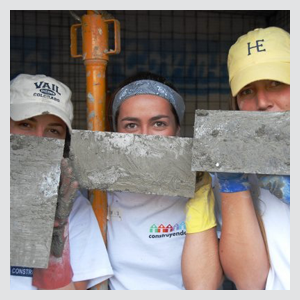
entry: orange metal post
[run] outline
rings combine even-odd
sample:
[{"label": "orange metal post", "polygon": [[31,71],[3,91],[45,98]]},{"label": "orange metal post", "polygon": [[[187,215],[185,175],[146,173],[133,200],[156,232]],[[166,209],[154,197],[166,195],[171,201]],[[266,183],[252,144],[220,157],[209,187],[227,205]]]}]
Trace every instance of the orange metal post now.
[{"label": "orange metal post", "polygon": [[[81,19],[81,24],[76,24],[71,27],[71,53],[72,57],[82,57],[86,68],[86,86],[87,114],[87,124],[88,130],[97,131],[105,131],[106,93],[106,69],[109,58],[109,55],[120,53],[120,23],[115,19],[108,19],[104,16],[94,11],[88,11]],[[95,189],[90,195],[91,202],[103,236],[106,243],[106,232],[107,204],[106,193]],[[114,24],[115,49],[110,51],[109,47],[108,36],[109,32],[108,28],[109,24]],[[77,30],[80,26],[82,30],[82,54],[77,55]]]}]

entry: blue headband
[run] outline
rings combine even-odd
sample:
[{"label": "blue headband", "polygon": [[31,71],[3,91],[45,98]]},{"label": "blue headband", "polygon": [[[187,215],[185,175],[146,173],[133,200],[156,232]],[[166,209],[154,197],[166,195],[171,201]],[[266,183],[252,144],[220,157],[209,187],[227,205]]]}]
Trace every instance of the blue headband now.
[{"label": "blue headband", "polygon": [[130,83],[122,88],[118,92],[114,98],[113,103],[112,111],[113,123],[113,127],[116,132],[116,114],[121,104],[127,99],[133,96],[138,95],[155,95],[163,98],[167,100],[174,108],[177,114],[179,120],[179,124],[183,123],[182,122],[185,110],[185,105],[182,97],[175,91],[168,86],[162,83],[152,80],[141,80]]}]

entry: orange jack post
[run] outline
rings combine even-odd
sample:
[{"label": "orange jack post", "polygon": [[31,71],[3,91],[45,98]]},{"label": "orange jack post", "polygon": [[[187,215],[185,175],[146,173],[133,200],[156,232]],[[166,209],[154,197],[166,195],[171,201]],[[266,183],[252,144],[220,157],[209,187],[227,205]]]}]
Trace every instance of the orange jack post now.
[{"label": "orange jack post", "polygon": [[[87,114],[87,126],[88,130],[97,131],[105,131],[106,109],[106,69],[110,54],[111,55],[120,53],[120,25],[119,21],[111,17],[107,17],[107,13],[100,13],[97,11],[88,10],[86,15],[82,16],[80,24],[74,24],[71,28],[71,56],[74,58],[82,58],[86,68],[86,92]],[[107,204],[106,193],[95,189],[90,196],[93,208],[97,219],[105,242],[106,242],[106,230]],[[114,50],[109,50],[109,24],[114,24]],[[82,36],[82,54],[77,54],[77,30],[81,26]]]}]

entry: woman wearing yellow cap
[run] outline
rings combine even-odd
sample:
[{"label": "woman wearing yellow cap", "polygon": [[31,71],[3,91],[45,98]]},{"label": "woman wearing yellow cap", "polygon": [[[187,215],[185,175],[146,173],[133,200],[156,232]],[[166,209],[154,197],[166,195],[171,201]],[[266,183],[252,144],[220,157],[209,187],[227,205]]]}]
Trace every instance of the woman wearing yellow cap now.
[{"label": "woman wearing yellow cap", "polygon": [[[290,193],[290,176],[260,176],[245,174],[233,174],[217,173],[218,183],[216,187],[220,190],[222,212],[219,219],[222,226],[220,241],[220,258],[225,273],[236,285],[237,289],[252,289],[285,290],[290,289],[290,207],[289,203]],[[232,109],[247,111],[290,111],[290,34],[276,26],[263,29],[256,29],[240,37],[230,49],[228,59],[229,81],[233,98],[231,102]]]}]

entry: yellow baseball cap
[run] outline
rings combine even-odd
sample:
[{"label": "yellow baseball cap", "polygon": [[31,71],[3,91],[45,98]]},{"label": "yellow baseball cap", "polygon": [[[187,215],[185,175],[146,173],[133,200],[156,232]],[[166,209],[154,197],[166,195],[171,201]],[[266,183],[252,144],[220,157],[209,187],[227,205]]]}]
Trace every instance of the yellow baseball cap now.
[{"label": "yellow baseball cap", "polygon": [[238,38],[235,44],[231,46],[228,56],[228,61],[229,83],[231,88],[232,96],[235,97],[242,88],[251,83],[260,80],[275,80],[286,84],[290,84],[290,34],[281,28],[274,27],[256,29]]}]

